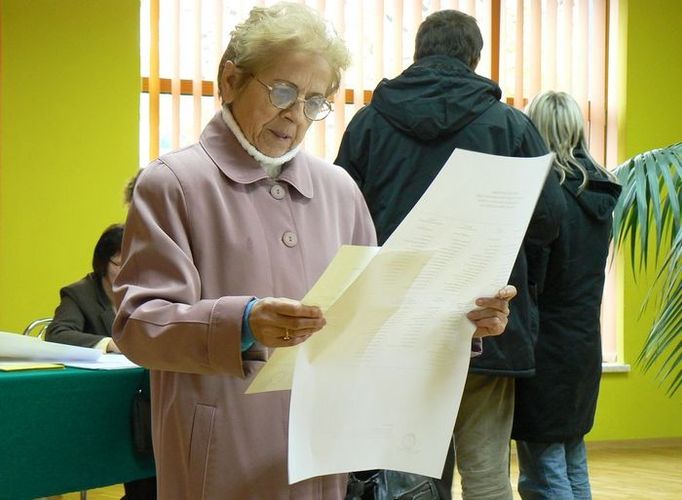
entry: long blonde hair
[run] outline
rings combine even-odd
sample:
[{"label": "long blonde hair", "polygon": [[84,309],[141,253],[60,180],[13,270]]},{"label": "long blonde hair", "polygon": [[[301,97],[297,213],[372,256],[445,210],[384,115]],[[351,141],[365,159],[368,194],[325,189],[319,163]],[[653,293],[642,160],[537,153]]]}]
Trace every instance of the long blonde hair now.
[{"label": "long blonde hair", "polygon": [[614,179],[613,175],[604,168],[590,155],[585,137],[583,117],[578,103],[568,94],[564,92],[546,91],[536,96],[528,107],[527,114],[535,125],[551,151],[555,153],[554,167],[563,183],[567,174],[582,175],[581,191],[586,186],[588,179],[588,174],[584,166],[575,158],[574,153],[576,149],[581,150],[599,171],[603,172],[609,179]]}]

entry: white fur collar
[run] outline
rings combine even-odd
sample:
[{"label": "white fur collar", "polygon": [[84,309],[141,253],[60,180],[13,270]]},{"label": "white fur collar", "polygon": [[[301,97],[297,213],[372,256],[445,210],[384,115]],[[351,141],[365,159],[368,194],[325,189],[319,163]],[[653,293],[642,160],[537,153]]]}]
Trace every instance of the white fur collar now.
[{"label": "white fur collar", "polygon": [[222,109],[222,119],[235,136],[238,141],[248,154],[254,158],[262,167],[271,178],[276,178],[281,172],[282,165],[296,156],[300,149],[300,144],[282,156],[275,158],[267,156],[262,153],[258,150],[247,140],[233,116],[227,104],[223,104]]}]

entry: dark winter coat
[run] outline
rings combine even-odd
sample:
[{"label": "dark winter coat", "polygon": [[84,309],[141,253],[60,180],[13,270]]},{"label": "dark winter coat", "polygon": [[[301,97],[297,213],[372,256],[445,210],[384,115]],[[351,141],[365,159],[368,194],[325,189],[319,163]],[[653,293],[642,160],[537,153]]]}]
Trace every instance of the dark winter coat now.
[{"label": "dark winter coat", "polygon": [[[501,89],[492,81],[477,75],[458,59],[442,56],[429,56],[418,61],[393,80],[382,80],[374,92],[371,103],[355,115],[344,134],[336,162],[350,173],[362,190],[376,226],[379,243],[383,243],[403,220],[436,176],[455,148],[506,156],[523,157],[539,156],[547,153],[546,146],[529,119],[521,112],[500,102]],[[565,207],[557,176],[551,173],[545,185],[509,281],[518,288],[518,296],[511,303],[511,313],[506,332],[500,337],[485,339],[483,354],[472,360],[471,372],[528,377],[534,370],[533,349],[537,331],[536,284],[544,273],[543,248],[557,236],[560,218]]]},{"label": "dark winter coat", "polygon": [[539,300],[540,320],[540,331],[536,349],[536,377],[517,381],[513,437],[520,440],[542,442],[562,442],[582,436],[590,430],[593,424],[601,375],[601,361],[600,310],[613,210],[620,192],[620,186],[608,180],[605,175],[597,170],[583,154],[575,155],[589,171],[589,181],[583,191],[579,192],[580,178],[568,177],[562,186],[567,202],[567,213],[561,224],[560,235],[551,246],[544,290]]}]

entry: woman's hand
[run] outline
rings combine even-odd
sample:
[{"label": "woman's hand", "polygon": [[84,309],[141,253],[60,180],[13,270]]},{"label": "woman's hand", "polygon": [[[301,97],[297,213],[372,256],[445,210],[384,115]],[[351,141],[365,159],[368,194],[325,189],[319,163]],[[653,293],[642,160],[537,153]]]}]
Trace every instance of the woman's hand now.
[{"label": "woman's hand", "polygon": [[318,307],[304,305],[300,301],[284,298],[274,298],[270,297],[258,300],[254,305],[249,316],[249,325],[257,341],[268,347],[286,347],[299,344],[324,327],[326,322],[322,312]]},{"label": "woman's hand", "polygon": [[494,298],[480,298],[476,300],[476,305],[480,306],[480,308],[469,312],[466,317],[476,325],[476,330],[473,336],[478,337],[494,336],[502,334],[507,326],[509,313],[509,301],[515,297],[517,293],[516,288],[511,285],[507,285],[498,292]]}]

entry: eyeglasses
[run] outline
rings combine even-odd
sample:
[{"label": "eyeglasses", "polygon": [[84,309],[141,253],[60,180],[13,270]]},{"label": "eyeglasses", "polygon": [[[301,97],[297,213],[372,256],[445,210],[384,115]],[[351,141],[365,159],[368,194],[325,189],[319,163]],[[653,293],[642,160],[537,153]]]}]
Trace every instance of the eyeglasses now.
[{"label": "eyeglasses", "polygon": [[324,97],[319,95],[310,97],[306,99],[298,97],[299,90],[295,85],[285,82],[275,82],[272,86],[265,83],[254,76],[254,79],[266,88],[269,92],[269,98],[272,105],[279,109],[285,110],[290,108],[298,102],[303,102],[303,111],[306,118],[312,121],[324,120],[332,110],[332,104]]}]

